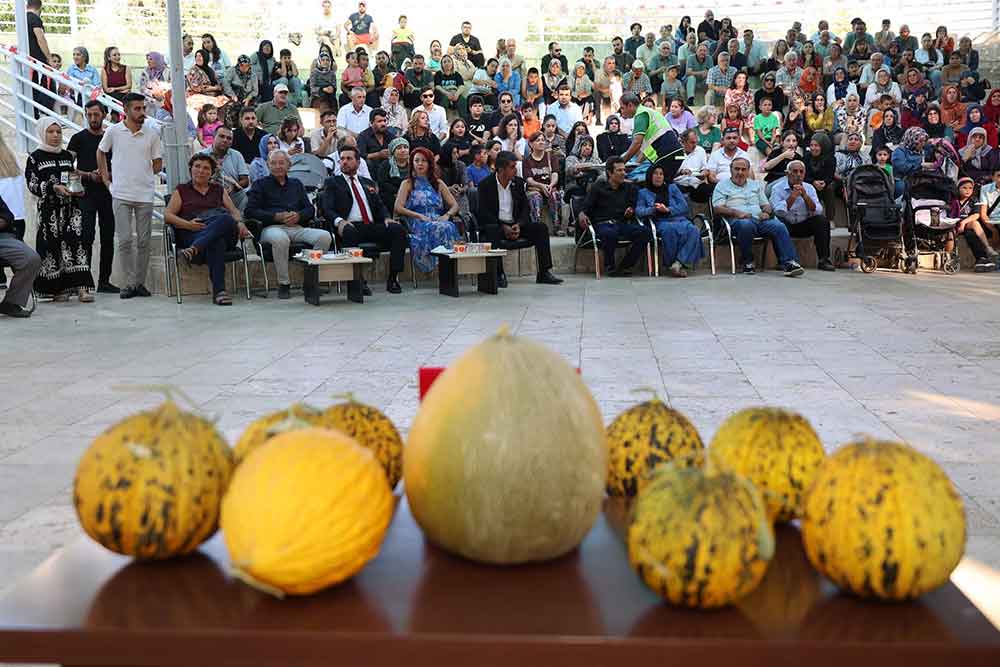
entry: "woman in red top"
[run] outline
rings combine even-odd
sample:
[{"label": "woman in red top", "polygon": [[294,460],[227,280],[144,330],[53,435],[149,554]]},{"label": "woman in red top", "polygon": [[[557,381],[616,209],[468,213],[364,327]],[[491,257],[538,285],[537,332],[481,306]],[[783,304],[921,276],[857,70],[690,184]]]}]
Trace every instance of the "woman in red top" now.
[{"label": "woman in red top", "polygon": [[104,65],[101,71],[101,84],[104,92],[119,101],[123,100],[125,95],[132,90],[132,79],[129,69],[121,61],[121,55],[119,49],[114,46],[110,46],[105,49],[104,56]]},{"label": "woman in red top", "polygon": [[210,181],[216,166],[214,158],[206,154],[197,154],[189,160],[191,181],[177,186],[165,210],[165,222],[173,227],[177,246],[183,248],[181,255],[188,263],[203,263],[208,265],[213,292],[213,302],[217,305],[232,305],[232,300],[225,290],[225,265],[224,258],[226,250],[236,247],[237,238],[244,238],[251,235],[242,221],[242,215],[222,186]]}]

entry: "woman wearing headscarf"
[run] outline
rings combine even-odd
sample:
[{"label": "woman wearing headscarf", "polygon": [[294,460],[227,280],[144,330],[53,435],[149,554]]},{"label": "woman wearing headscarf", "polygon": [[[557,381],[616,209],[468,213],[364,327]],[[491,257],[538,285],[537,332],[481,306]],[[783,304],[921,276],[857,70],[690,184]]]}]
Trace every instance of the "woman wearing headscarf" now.
[{"label": "woman wearing headscarf", "polygon": [[940,102],[941,121],[951,129],[953,133],[958,133],[965,122],[966,104],[961,102],[961,95],[958,86],[954,85],[947,85],[942,90]]},{"label": "woman wearing headscarf", "polygon": [[946,140],[952,143],[954,142],[954,134],[951,128],[942,121],[943,114],[940,108],[936,103],[932,103],[928,107],[923,120],[922,126],[931,140]]},{"label": "woman wearing headscarf", "polygon": [[865,94],[864,105],[870,109],[874,108],[877,102],[881,99],[883,95],[888,95],[892,97],[894,101],[894,106],[898,106],[902,101],[902,93],[898,84],[892,80],[890,73],[884,69],[879,69],[875,75],[875,79],[868,87]]},{"label": "woman wearing headscarf", "polygon": [[75,173],[73,154],[63,148],[62,128],[59,121],[50,116],[43,116],[36,121],[35,130],[40,146],[28,156],[24,174],[29,192],[37,197],[37,228],[35,250],[41,258],[41,268],[33,286],[37,292],[52,296],[54,301],[66,301],[74,292],[81,302],[91,302],[95,299],[89,290],[94,286],[89,262],[88,249],[84,241],[83,219],[78,201],[83,192],[75,193],[68,188],[70,176]]},{"label": "woman wearing headscarf", "polygon": [[597,146],[599,157],[603,161],[614,155],[622,155],[627,151],[631,143],[631,138],[620,131],[620,126],[621,122],[619,116],[612,114],[607,117],[605,124],[605,131],[597,136]]},{"label": "woman wearing headscarf", "polygon": [[257,52],[251,55],[251,66],[258,80],[258,86],[260,101],[264,102],[273,100],[273,83],[271,79],[271,74],[275,65],[273,45],[271,41],[267,40],[262,40],[259,44]]},{"label": "woman wearing headscarf", "polygon": [[194,64],[188,72],[186,76],[188,92],[189,97],[194,94],[200,94],[210,96],[218,96],[222,91],[222,87],[214,69],[209,65],[210,55],[208,51],[201,49],[195,53]]},{"label": "woman wearing headscarf", "polygon": [[169,90],[170,72],[163,55],[158,52],[153,51],[146,54],[147,66],[140,75],[139,90],[146,98],[146,114],[153,117],[157,109],[161,106],[164,95]]},{"label": "woman wearing headscarf", "polygon": [[332,61],[329,48],[324,44],[320,49],[318,55],[311,68],[309,79],[309,89],[311,97],[311,107],[320,110],[320,114],[326,110],[337,110],[338,106],[337,93],[337,71]]},{"label": "woman wearing headscarf", "polygon": [[638,218],[650,218],[655,224],[665,263],[669,268],[670,274],[675,277],[687,277],[687,271],[694,268],[704,255],[704,251],[700,231],[688,218],[689,208],[686,199],[676,185],[665,180],[665,169],[657,164],[647,171],[645,185],[638,193],[635,209],[635,213]]},{"label": "woman wearing headscarf", "polygon": [[846,68],[844,67],[837,67],[833,73],[833,81],[827,88],[827,103],[830,108],[837,109],[845,104],[847,95],[852,94],[858,95],[857,87],[855,83],[849,81]]},{"label": "woman wearing headscarf", "polygon": [[397,137],[388,144],[389,158],[379,162],[376,169],[375,178],[379,191],[379,195],[388,210],[393,210],[398,192],[401,184],[408,177],[409,171],[409,143],[404,137]]},{"label": "woman wearing headscarf", "polygon": [[1000,88],[993,88],[983,107],[984,117],[990,122],[999,127],[1000,127]]},{"label": "woman wearing headscarf", "polygon": [[988,140],[986,128],[981,127],[974,127],[969,131],[966,143],[960,152],[960,156],[962,160],[964,172],[978,183],[982,185],[991,181],[993,172],[1000,163],[1000,150],[993,148]]},{"label": "woman wearing headscarf", "polygon": [[270,173],[267,163],[268,156],[271,152],[280,148],[280,140],[276,135],[270,134],[265,134],[260,141],[259,146],[259,157],[255,157],[248,167],[249,172],[249,176],[251,183],[262,178],[267,177]]},{"label": "woman wearing headscarf", "polygon": [[916,173],[924,168],[934,168],[934,163],[926,162],[924,152],[929,139],[927,131],[920,127],[910,127],[904,132],[901,144],[892,153],[891,160],[896,186],[896,196],[898,197],[905,193],[905,178],[910,175]]},{"label": "woman wearing headscarf", "polygon": [[396,128],[401,133],[406,132],[409,126],[406,110],[400,100],[400,95],[399,90],[393,87],[387,87],[383,92],[381,100],[381,108],[387,112],[387,123],[388,127]]},{"label": "woman wearing headscarf", "polygon": [[904,131],[900,123],[898,112],[894,109],[889,108],[883,112],[882,125],[874,131],[872,138],[871,154],[875,155],[880,148],[887,147],[890,153],[901,143]]},{"label": "woman wearing headscarf", "polygon": [[864,145],[864,133],[854,131],[847,133],[845,146],[837,151],[835,155],[836,165],[835,175],[838,187],[835,191],[840,191],[841,184],[847,181],[850,175],[858,166],[871,163],[869,155],[861,151]]},{"label": "woman wearing headscarf", "polygon": [[819,131],[814,133],[808,143],[804,161],[806,166],[806,172],[805,181],[813,185],[822,201],[825,211],[834,211],[834,185],[836,170],[836,161],[833,144],[829,135],[824,131]]},{"label": "woman wearing headscarf", "polygon": [[826,103],[826,98],[822,93],[816,92],[811,95],[811,104],[805,111],[806,138],[810,137],[814,133],[819,132],[832,133],[834,125],[834,117],[833,110]]},{"label": "woman wearing headscarf", "polygon": [[902,125],[904,129],[920,125],[932,96],[932,89],[921,70],[915,67],[911,67],[906,71],[904,84],[902,88],[903,100],[903,106]]},{"label": "woman wearing headscarf", "polygon": [[821,83],[820,76],[815,68],[808,67],[803,70],[798,83],[797,90],[807,99],[811,99],[816,94]]},{"label": "woman wearing headscarf", "polygon": [[594,139],[589,135],[577,137],[574,145],[566,159],[565,165],[566,185],[567,196],[585,196],[588,188],[603,172],[605,168],[604,164],[598,157],[595,145]]},{"label": "woman wearing headscarf", "polygon": [[987,144],[994,146],[998,146],[998,130],[997,125],[989,120],[986,116],[983,107],[978,104],[969,104],[966,110],[966,121],[964,125],[960,130],[956,138],[958,149],[966,145],[970,134],[974,128],[981,128],[985,131],[987,139]]},{"label": "woman wearing headscarf", "polygon": [[259,82],[252,69],[252,65],[249,57],[245,55],[240,55],[237,60],[237,64],[228,70],[223,81],[223,90],[225,94],[234,104],[238,108],[255,104],[259,94]]}]

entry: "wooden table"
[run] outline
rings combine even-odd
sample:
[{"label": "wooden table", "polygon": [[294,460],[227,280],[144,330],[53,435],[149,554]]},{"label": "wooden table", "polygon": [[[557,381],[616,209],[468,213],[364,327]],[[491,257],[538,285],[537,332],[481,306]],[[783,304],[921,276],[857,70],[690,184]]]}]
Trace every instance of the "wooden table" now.
[{"label": "wooden table", "polygon": [[299,667],[640,667],[757,665],[799,667],[983,667],[1000,665],[1000,634],[952,584],[907,605],[866,602],[839,593],[808,566],[795,527],[778,530],[778,551],[760,588],[736,607],[710,612],[677,609],[661,602],[630,570],[621,537],[625,513],[620,503],[611,503],[579,550],[552,563],[516,567],[489,567],[459,559],[425,543],[403,500],[399,505],[381,554],[354,579],[314,596],[280,600],[258,592],[226,575],[227,553],[218,535],[191,558],[143,565],[112,554],[88,541],[78,542],[49,559],[0,602],[0,662],[51,662],[69,665],[111,665]]},{"label": "wooden table", "polygon": [[303,288],[305,302],[316,306],[320,306],[320,283],[339,282],[343,281],[347,283],[347,299],[352,302],[363,303],[363,270],[365,265],[373,263],[371,259],[366,257],[350,257],[339,259],[311,259],[295,256],[294,260],[304,264],[304,273]]},{"label": "wooden table", "polygon": [[458,282],[458,275],[477,275],[477,288],[479,292],[496,295],[498,291],[497,283],[500,261],[507,254],[507,250],[499,249],[487,252],[473,253],[439,252],[434,254],[438,259],[439,293],[454,297],[459,297]]}]

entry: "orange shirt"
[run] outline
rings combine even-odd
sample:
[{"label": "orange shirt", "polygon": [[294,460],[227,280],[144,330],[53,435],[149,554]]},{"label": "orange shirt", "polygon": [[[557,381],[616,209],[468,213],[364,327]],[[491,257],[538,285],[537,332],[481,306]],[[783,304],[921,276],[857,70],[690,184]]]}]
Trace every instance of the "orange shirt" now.
[{"label": "orange shirt", "polygon": [[524,121],[523,126],[523,136],[527,138],[533,135],[533,134],[541,129],[541,121],[537,118],[532,121]]}]

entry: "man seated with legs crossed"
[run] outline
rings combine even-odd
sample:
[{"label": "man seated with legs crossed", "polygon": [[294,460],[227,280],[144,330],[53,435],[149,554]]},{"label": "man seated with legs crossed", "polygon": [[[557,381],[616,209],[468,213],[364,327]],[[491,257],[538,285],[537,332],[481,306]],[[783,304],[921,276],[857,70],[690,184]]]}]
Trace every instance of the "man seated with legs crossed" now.
[{"label": "man seated with legs crossed", "polygon": [[762,181],[749,180],[751,165],[746,157],[738,157],[732,160],[730,167],[731,178],[718,182],[711,198],[715,215],[725,217],[729,222],[734,241],[738,244],[745,274],[755,274],[752,245],[755,235],[772,240],[780,264],[784,267],[786,277],[796,277],[802,275],[804,270],[797,261],[797,255],[787,227],[775,217],[773,209],[767,201]]},{"label": "man seated with legs crossed", "polygon": [[254,182],[249,191],[245,213],[246,218],[259,221],[264,227],[261,236],[261,243],[270,244],[278,280],[278,298],[283,299],[290,298],[289,249],[291,243],[307,244],[316,249],[328,250],[333,239],[326,230],[307,227],[314,217],[314,208],[308,199],[304,186],[299,180],[287,177],[291,159],[284,150],[275,150],[267,158],[270,175]]},{"label": "man seated with legs crossed", "polygon": [[[650,243],[652,237],[650,229],[636,220],[634,209],[637,197],[637,189],[626,180],[625,161],[620,157],[610,157],[606,163],[607,180],[599,180],[592,185],[584,201],[577,221],[583,231],[593,226],[600,241],[604,257],[605,273],[612,276],[629,276],[634,266],[640,258],[644,245]],[[615,267],[615,252],[619,241],[628,241],[630,245],[622,263]]]},{"label": "man seated with legs crossed", "polygon": [[[517,176],[517,159],[514,153],[507,151],[500,151],[495,160],[495,173],[482,180],[478,187],[478,219],[482,235],[498,248],[504,248],[506,241],[516,241],[523,238],[532,242],[536,250],[537,272],[536,283],[558,285],[564,281],[551,273],[552,263],[550,244],[547,228],[543,223],[531,223],[529,215],[529,205],[525,189],[525,181]],[[499,287],[507,287],[508,283],[501,259],[498,280]]]},{"label": "man seated with legs crossed", "polygon": [[786,177],[776,181],[771,191],[770,202],[776,217],[784,223],[792,238],[813,237],[816,249],[819,269],[825,271],[834,271],[835,267],[830,258],[830,225],[814,187],[804,181],[806,170],[804,162],[794,159],[786,167]]},{"label": "man seated with legs crossed", "polygon": [[7,288],[4,298],[0,303],[0,314],[18,318],[28,318],[32,312],[25,308],[33,283],[41,268],[41,257],[30,247],[18,238],[14,229],[15,218],[4,201],[0,198],[0,273],[5,265],[13,270],[14,274]]},{"label": "man seated with legs crossed", "polygon": [[[398,277],[404,267],[405,252],[409,242],[406,230],[402,225],[387,218],[387,212],[376,185],[372,180],[358,176],[359,152],[356,146],[341,144],[338,151],[341,174],[329,177],[325,182],[320,207],[324,217],[335,225],[346,247],[356,246],[362,242],[377,243],[380,250],[388,250],[390,254],[389,271],[386,288],[389,293],[397,294],[402,292]],[[364,283],[364,295],[371,295],[370,288]]]}]

